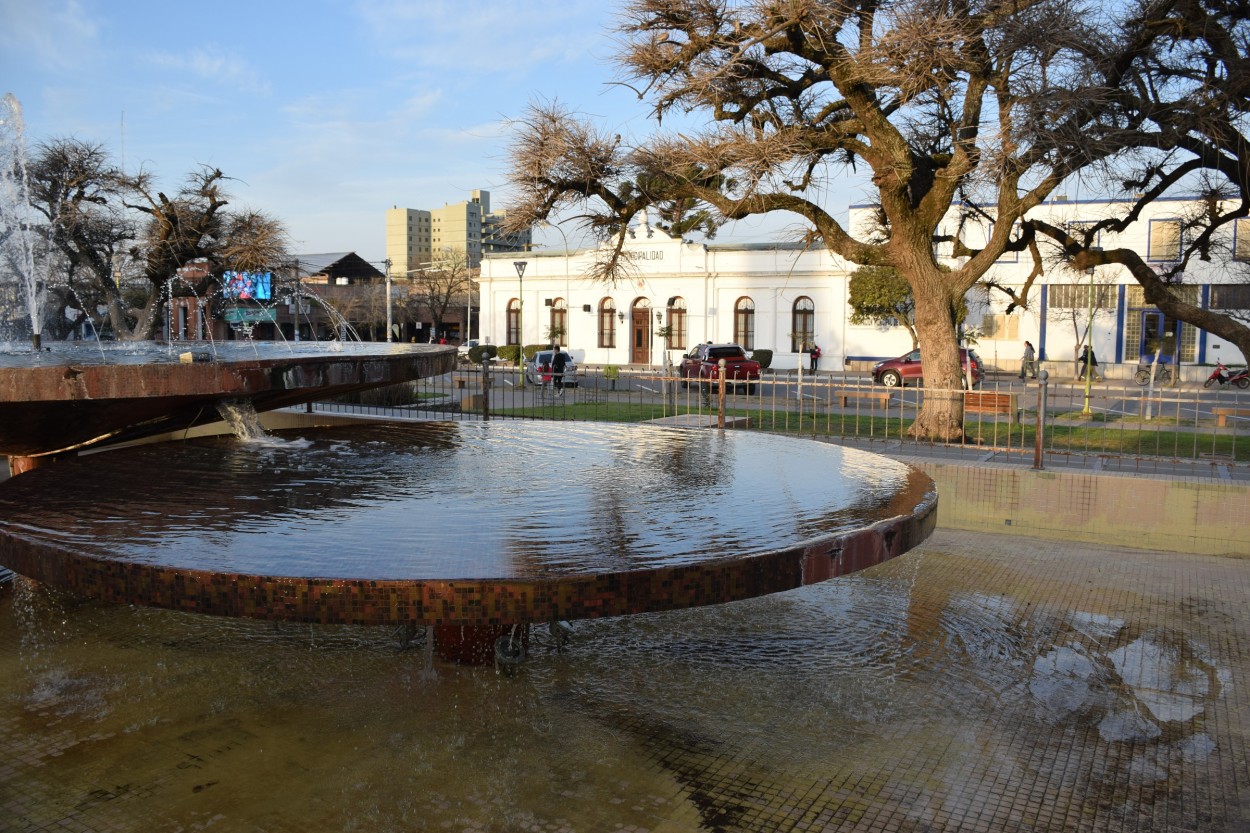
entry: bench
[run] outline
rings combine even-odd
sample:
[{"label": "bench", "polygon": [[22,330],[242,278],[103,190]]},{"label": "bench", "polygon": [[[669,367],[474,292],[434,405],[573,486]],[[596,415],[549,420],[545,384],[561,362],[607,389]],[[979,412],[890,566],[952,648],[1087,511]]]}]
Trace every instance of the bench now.
[{"label": "bench", "polygon": [[1007,417],[1008,424],[1016,424],[1019,420],[1019,414],[1018,395],[1013,393],[1000,393],[973,391],[965,391],[964,413],[976,413]]},{"label": "bench", "polygon": [[841,392],[834,394],[834,399],[838,401],[843,408],[847,407],[852,404],[851,400],[867,400],[871,403],[876,403],[884,407],[889,404],[892,395],[889,391],[875,392],[853,392]]},{"label": "bench", "polygon": [[1217,427],[1223,428],[1228,426],[1228,417],[1250,417],[1250,409],[1245,408],[1225,407],[1217,407],[1212,409],[1212,413],[1217,417]]}]

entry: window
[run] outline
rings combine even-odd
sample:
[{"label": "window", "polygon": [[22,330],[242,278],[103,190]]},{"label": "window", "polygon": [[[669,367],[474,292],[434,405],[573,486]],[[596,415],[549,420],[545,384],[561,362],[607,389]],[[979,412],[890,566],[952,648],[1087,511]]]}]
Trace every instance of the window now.
[{"label": "window", "polygon": [[599,305],[598,348],[616,348],[616,310],[614,302],[611,298],[603,298]]},{"label": "window", "polygon": [[734,341],[745,350],[749,351],[754,349],[754,323],[755,307],[753,302],[750,298],[744,297],[738,300],[735,305],[734,330]]},{"label": "window", "polygon": [[791,339],[791,352],[798,353],[803,351],[815,343],[814,332],[814,303],[809,297],[803,296],[796,300],[792,308]]},{"label": "window", "polygon": [[520,345],[520,314],[521,312],[519,300],[514,298],[508,302],[506,317],[506,336],[505,343],[509,345]]},{"label": "window", "polygon": [[1019,319],[1017,315],[997,314],[984,314],[981,320],[982,338],[989,340],[1017,340],[1019,336]]},{"label": "window", "polygon": [[567,309],[567,304],[564,298],[555,298],[552,304],[550,315],[550,336],[553,341],[564,343],[568,332],[567,326],[568,322]]},{"label": "window", "polygon": [[[1050,284],[1049,289],[1047,306],[1051,309],[1089,309],[1091,285],[1087,282],[1072,284]],[[1093,302],[1096,309],[1107,310],[1113,309],[1115,304],[1115,287],[1107,284],[1093,284]]]},{"label": "window", "polygon": [[1239,261],[1250,261],[1250,219],[1241,218],[1234,220],[1233,259]]},{"label": "window", "polygon": [[1209,309],[1232,310],[1250,310],[1250,284],[1217,284],[1210,287]]},{"label": "window", "polygon": [[687,312],[686,302],[680,297],[670,298],[667,307],[667,324],[672,334],[666,345],[666,350],[685,350],[687,346],[688,331]]},{"label": "window", "polygon": [[1179,261],[1182,241],[1181,223],[1180,219],[1163,219],[1159,220],[1151,220],[1149,228],[1148,261],[1157,261],[1172,262]]}]

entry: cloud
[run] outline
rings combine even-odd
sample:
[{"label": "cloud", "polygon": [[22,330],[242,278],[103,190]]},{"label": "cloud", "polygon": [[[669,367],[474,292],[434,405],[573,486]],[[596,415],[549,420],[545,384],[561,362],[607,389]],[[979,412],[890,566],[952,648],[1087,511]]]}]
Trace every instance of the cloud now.
[{"label": "cloud", "polygon": [[236,52],[227,53],[217,46],[211,45],[196,46],[177,53],[160,52],[149,55],[148,59],[155,67],[186,73],[201,79],[240,91],[262,96],[269,95],[270,85]]},{"label": "cloud", "polygon": [[21,60],[34,62],[45,69],[64,71],[95,63],[98,43],[99,25],[77,0],[59,3],[32,3],[27,0],[0,0],[0,46],[9,61]]}]

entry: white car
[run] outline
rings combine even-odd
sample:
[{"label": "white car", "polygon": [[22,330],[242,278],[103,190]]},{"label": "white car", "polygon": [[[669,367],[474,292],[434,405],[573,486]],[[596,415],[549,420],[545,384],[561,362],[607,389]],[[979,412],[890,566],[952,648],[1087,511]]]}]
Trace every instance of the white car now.
[{"label": "white car", "polygon": [[[536,352],[532,358],[526,361],[525,368],[525,376],[527,384],[542,385],[551,381],[551,374],[550,370],[553,354],[552,350],[542,350]],[[577,387],[577,367],[571,355],[566,351],[559,351],[565,360],[564,379],[564,387]]]}]

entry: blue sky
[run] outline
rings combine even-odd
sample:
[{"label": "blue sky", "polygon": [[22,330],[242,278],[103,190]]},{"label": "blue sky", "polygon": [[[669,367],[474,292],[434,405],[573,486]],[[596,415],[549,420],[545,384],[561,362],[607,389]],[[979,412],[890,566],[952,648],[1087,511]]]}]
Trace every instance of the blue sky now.
[{"label": "blue sky", "polygon": [[[474,187],[491,190],[493,207],[506,206],[505,175],[508,119],[520,116],[529,102],[555,100],[598,119],[604,128],[639,142],[655,128],[645,105],[626,89],[611,84],[617,72],[611,61],[617,3],[574,0],[498,0],[463,4],[441,0],[375,0],[182,4],[141,0],[0,0],[0,94],[11,91],[23,104],[28,142],[67,135],[104,144],[131,171],[143,164],[171,190],[199,163],[214,165],[234,178],[234,203],[266,210],[286,221],[296,252],[356,251],[371,261],[384,258],[384,211],[391,206],[433,208],[465,199]],[[794,218],[744,222],[721,237],[748,240],[771,239]],[[849,190],[830,207],[841,213],[858,193]]]}]

